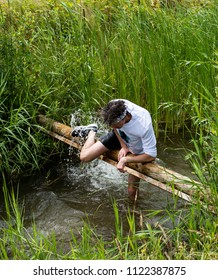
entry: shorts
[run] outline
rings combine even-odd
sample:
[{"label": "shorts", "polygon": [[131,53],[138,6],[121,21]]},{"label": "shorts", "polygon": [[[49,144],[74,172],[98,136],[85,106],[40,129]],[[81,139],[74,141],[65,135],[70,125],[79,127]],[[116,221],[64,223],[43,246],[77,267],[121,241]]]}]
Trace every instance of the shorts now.
[{"label": "shorts", "polygon": [[121,148],[120,142],[119,141],[114,131],[113,130],[109,132],[105,135],[101,137],[100,138],[99,140],[107,149],[112,150],[116,150]]}]

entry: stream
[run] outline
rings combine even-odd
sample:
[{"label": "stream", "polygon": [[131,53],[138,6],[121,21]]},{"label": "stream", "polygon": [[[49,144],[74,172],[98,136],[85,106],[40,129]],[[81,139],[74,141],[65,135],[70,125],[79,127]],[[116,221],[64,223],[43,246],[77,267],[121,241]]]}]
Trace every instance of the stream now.
[{"label": "stream", "polygon": [[[54,232],[58,240],[66,243],[72,240],[72,231],[76,237],[81,233],[84,223],[87,218],[94,229],[106,239],[110,239],[115,232],[115,219],[113,205],[115,200],[123,221],[124,232],[128,232],[128,224],[126,216],[129,209],[134,209],[136,213],[143,213],[143,223],[149,223],[153,225],[157,222],[168,228],[173,228],[172,222],[166,218],[165,210],[186,210],[186,202],[179,198],[175,201],[171,194],[143,181],[140,182],[140,190],[138,199],[136,205],[129,201],[127,193],[127,174],[120,173],[112,166],[100,160],[96,160],[90,163],[86,164],[80,162],[76,151],[72,151],[56,162],[54,162],[42,172],[28,177],[20,181],[19,194],[19,204],[23,206],[24,227],[31,232],[33,219],[37,229],[47,236]],[[190,166],[184,159],[185,155],[183,147],[188,145],[177,136],[175,139],[170,139],[163,144],[160,138],[158,142],[158,163],[189,177],[193,177]],[[4,227],[4,221],[5,213],[3,196],[0,200],[0,227]],[[156,210],[157,214],[148,218],[146,214],[152,210]],[[179,222],[180,216],[174,217],[175,221]],[[140,224],[135,227],[140,231]]]}]

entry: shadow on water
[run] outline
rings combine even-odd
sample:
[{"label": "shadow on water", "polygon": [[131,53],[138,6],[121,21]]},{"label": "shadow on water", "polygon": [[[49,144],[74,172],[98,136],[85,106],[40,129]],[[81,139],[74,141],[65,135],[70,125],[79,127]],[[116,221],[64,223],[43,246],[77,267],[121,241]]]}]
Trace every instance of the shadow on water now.
[{"label": "shadow on water", "polygon": [[[144,223],[147,222],[154,224],[158,222],[169,228],[173,226],[172,222],[166,219],[165,210],[176,210],[181,209],[185,210],[185,201],[178,199],[173,199],[172,195],[162,190],[143,181],[140,184],[140,194],[137,202],[135,206],[128,200],[127,193],[127,174],[122,174],[113,167],[99,160],[86,164],[81,164],[75,151],[72,155],[67,155],[57,163],[54,162],[44,173],[37,174],[26,179],[20,185],[20,194],[19,198],[20,204],[24,204],[24,224],[27,229],[31,230],[33,219],[37,227],[44,235],[50,235],[53,231],[59,240],[66,242],[72,239],[71,231],[77,236],[80,234],[83,227],[84,221],[86,217],[98,233],[103,235],[105,239],[110,239],[115,231],[115,219],[113,207],[113,201],[116,201],[123,223],[124,231],[128,232],[128,225],[126,216],[129,210],[135,210],[136,213],[144,213]],[[178,141],[174,143],[159,144],[160,162],[166,166],[171,168],[185,175],[190,176],[190,168],[184,160],[184,153],[177,149]],[[146,214],[152,210],[156,210],[158,214],[149,219]],[[4,210],[1,202],[0,212],[0,216],[3,216]]]}]

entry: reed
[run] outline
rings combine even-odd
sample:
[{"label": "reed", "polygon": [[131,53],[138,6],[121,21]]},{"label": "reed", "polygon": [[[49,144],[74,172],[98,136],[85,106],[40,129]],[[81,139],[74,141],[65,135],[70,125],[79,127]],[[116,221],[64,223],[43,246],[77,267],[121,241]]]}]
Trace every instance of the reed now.
[{"label": "reed", "polygon": [[[218,108],[217,97],[212,96],[211,93],[204,89],[204,92],[200,93],[201,97],[199,100],[195,99],[193,101],[193,107],[196,112],[196,117],[195,115],[194,120],[198,125],[198,137],[193,139],[192,143],[193,142],[195,149],[189,152],[188,157],[193,167],[193,169],[203,184],[208,187],[211,191],[211,196],[207,197],[207,199],[213,201],[216,208],[217,206],[217,183],[218,177],[217,173],[218,163],[218,159],[217,154],[218,150],[218,117],[217,110]],[[199,102],[202,103],[200,106]]]},{"label": "reed", "polygon": [[[0,110],[2,126],[6,128],[2,133],[1,149],[3,169],[10,171],[19,169],[19,163],[24,162],[23,166],[33,166],[37,168],[39,157],[43,149],[39,148],[39,142],[42,138],[37,135],[33,122],[38,111],[46,112],[56,119],[64,119],[69,122],[69,116],[73,108],[79,108],[85,111],[91,108],[98,109],[110,99],[119,97],[129,99],[147,108],[152,114],[157,137],[161,126],[166,134],[170,131],[177,133],[180,129],[184,130],[188,122],[195,126],[192,104],[193,99],[201,100],[200,106],[207,101],[201,96],[202,86],[215,97],[215,70],[214,63],[216,56],[217,7],[212,1],[203,7],[184,4],[175,8],[151,8],[148,1],[121,1],[96,3],[91,1],[82,1],[79,5],[75,2],[61,2],[54,0],[42,1],[37,4],[30,0],[26,1],[5,2],[1,7],[0,14],[0,30],[1,34],[0,49],[1,66],[0,81]],[[14,146],[18,143],[19,150],[10,153],[6,142]],[[22,115],[23,125],[18,120],[18,111]],[[30,129],[31,133],[26,133]]]},{"label": "reed", "polygon": [[[140,5],[136,10],[126,10],[126,7],[119,7],[119,11],[114,15],[107,26],[100,21],[91,22],[95,40],[93,42],[101,60],[101,64],[104,70],[105,84],[111,85],[111,97],[121,97],[129,99],[148,108],[151,112],[153,116],[157,135],[158,133],[158,124],[162,122],[166,124],[166,132],[170,129],[174,132],[176,132],[185,125],[186,120],[190,120],[189,110],[189,106],[180,106],[189,101],[189,96],[194,94],[200,82],[204,83],[209,91],[215,93],[215,70],[213,67],[213,62],[215,51],[215,45],[216,29],[217,23],[215,17],[217,13],[216,8],[211,10],[203,9],[192,9],[184,10],[180,8],[178,12],[171,10],[150,10]],[[179,105],[173,108],[168,105],[172,103]],[[95,17],[99,17],[99,10]]]}]

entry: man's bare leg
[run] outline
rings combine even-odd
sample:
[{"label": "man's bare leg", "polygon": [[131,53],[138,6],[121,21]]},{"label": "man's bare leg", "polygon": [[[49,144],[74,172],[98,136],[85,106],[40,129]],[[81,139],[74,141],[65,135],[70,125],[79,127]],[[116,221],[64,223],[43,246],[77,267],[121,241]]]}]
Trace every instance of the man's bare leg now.
[{"label": "man's bare leg", "polygon": [[[96,142],[95,139],[96,132],[92,131],[90,131],[88,135],[88,137],[84,145],[81,150],[80,156],[80,160],[84,162],[89,162],[95,159],[107,151],[109,150],[99,141]],[[140,179],[137,177],[131,174],[129,174],[128,179],[128,192],[129,196],[133,201],[137,197],[139,189],[139,185]]]},{"label": "man's bare leg", "polygon": [[135,200],[138,197],[139,187],[140,178],[137,177],[131,174],[129,174],[128,179],[128,191],[129,197],[131,200]]},{"label": "man's bare leg", "polygon": [[88,137],[84,145],[81,150],[80,155],[80,160],[84,162],[89,162],[95,159],[101,155],[105,152],[109,150],[99,141],[96,142],[95,139],[96,132],[95,132],[91,130],[88,135]]}]

